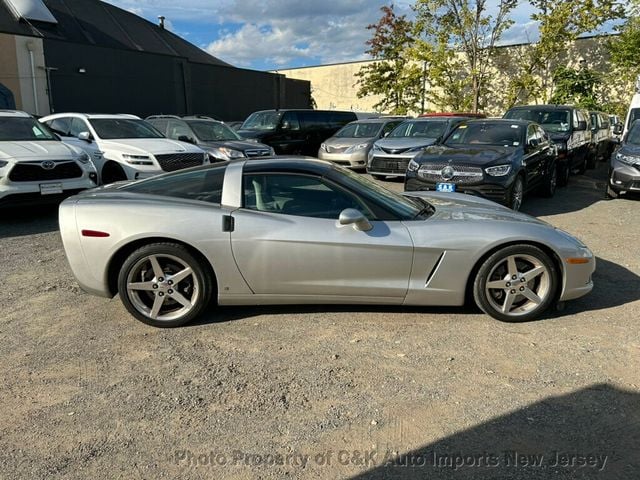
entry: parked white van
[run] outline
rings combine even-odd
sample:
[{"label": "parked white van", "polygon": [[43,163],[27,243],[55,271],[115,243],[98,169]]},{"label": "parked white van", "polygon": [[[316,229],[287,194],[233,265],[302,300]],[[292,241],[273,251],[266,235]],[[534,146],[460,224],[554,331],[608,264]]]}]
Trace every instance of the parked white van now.
[{"label": "parked white van", "polygon": [[10,207],[57,202],[65,196],[72,195],[82,190],[95,187],[97,180],[96,170],[88,155],[82,150],[65,144],[47,128],[26,112],[11,110],[0,110],[0,207]]},{"label": "parked white van", "polygon": [[635,85],[635,93],[631,101],[630,107],[625,120],[622,138],[625,138],[633,122],[640,119],[640,75],[639,75]]},{"label": "parked white van", "polygon": [[39,120],[61,137],[64,142],[83,149],[90,155],[97,168],[100,183],[106,184],[128,179],[132,180],[150,177],[162,173],[205,164],[209,162],[208,154],[198,147],[186,142],[168,139],[151,125],[137,116],[121,114],[96,114],[62,113],[44,117]]}]

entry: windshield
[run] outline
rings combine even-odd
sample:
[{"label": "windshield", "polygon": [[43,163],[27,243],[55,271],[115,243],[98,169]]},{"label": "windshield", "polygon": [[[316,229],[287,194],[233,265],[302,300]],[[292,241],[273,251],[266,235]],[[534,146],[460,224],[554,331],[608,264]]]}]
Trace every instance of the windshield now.
[{"label": "windshield", "polygon": [[512,147],[519,146],[521,142],[523,127],[508,123],[475,123],[463,124],[454,129],[443,143],[448,146],[463,145],[486,145]]},{"label": "windshield", "polygon": [[504,119],[517,119],[533,121],[543,127],[547,132],[558,133],[570,131],[570,110],[531,109],[516,109],[506,112]]},{"label": "windshield", "polygon": [[206,121],[189,121],[187,122],[199,140],[204,142],[223,141],[228,141],[243,140],[240,136],[223,123]]},{"label": "windshield", "polygon": [[29,117],[0,117],[0,141],[33,141],[58,140],[53,133],[51,133],[47,127],[34,119]]},{"label": "windshield", "polygon": [[387,137],[396,138],[408,137],[427,138],[437,138],[444,134],[447,124],[445,121],[426,121],[406,121],[402,123],[391,132]]},{"label": "windshield", "polygon": [[256,112],[250,115],[245,121],[240,128],[244,130],[275,130],[279,122],[282,112],[265,111],[263,112]]},{"label": "windshield", "polygon": [[347,125],[337,132],[333,137],[342,138],[371,138],[377,136],[383,124],[384,123],[376,123],[368,122],[366,123],[352,123]]},{"label": "windshield", "polygon": [[340,168],[340,172],[343,174],[342,181],[352,189],[358,192],[384,209],[390,211],[397,217],[401,219],[414,219],[427,211],[431,214],[433,207],[425,201],[417,198],[407,197],[387,189],[377,183],[357,173],[345,168]]},{"label": "windshield", "polygon": [[640,145],[640,121],[635,121],[632,125],[627,136],[626,143],[632,145]]},{"label": "windshield", "polygon": [[98,138],[107,140],[112,139],[125,139],[148,138],[165,138],[162,134],[147,122],[137,119],[126,119],[113,118],[109,119],[90,119],[89,121],[97,134]]}]

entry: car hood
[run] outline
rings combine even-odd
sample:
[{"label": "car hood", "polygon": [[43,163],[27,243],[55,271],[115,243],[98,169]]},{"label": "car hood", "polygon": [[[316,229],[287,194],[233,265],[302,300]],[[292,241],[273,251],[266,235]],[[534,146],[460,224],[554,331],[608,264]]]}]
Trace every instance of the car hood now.
[{"label": "car hood", "polygon": [[25,141],[8,142],[6,141],[0,142],[0,159],[3,160],[13,159],[18,160],[31,160],[35,159],[39,160],[54,159],[70,159],[76,156],[75,151],[69,146],[60,141],[53,140],[51,141],[35,141],[31,142]]},{"label": "car hood", "polygon": [[401,138],[388,138],[382,139],[376,142],[375,145],[388,150],[400,149],[404,149],[404,150],[422,147],[426,147],[434,144],[437,140],[437,138],[415,137],[403,137]]},{"label": "car hood", "polygon": [[113,151],[121,153],[138,154],[148,154],[191,153],[198,153],[203,151],[198,147],[189,143],[163,138],[152,138],[148,139],[133,139],[99,140],[99,148],[104,151]]},{"label": "car hood", "polygon": [[435,214],[429,219],[446,220],[454,220],[467,221],[471,220],[488,221],[499,221],[525,223],[539,225],[550,226],[548,223],[526,214],[514,211],[506,207],[482,198],[469,195],[454,193],[446,193],[414,191],[402,193],[406,196],[422,198],[435,207]]},{"label": "car hood", "polygon": [[231,140],[226,141],[218,141],[202,142],[199,146],[204,149],[209,148],[221,148],[223,147],[241,151],[250,150],[261,150],[259,149],[271,150],[271,147],[261,143],[253,141]]},{"label": "car hood", "polygon": [[468,165],[488,166],[494,164],[504,163],[506,161],[510,161],[517,149],[513,147],[485,146],[480,146],[476,147],[470,146],[450,147],[442,145],[434,146],[428,148],[414,160],[419,163],[434,162],[441,162],[460,163]]},{"label": "car hood", "polygon": [[624,154],[622,155],[640,156],[640,145],[623,144],[618,150],[617,153]]},{"label": "car hood", "polygon": [[550,138],[553,142],[567,142],[570,138],[571,135],[570,132],[562,132],[558,133],[558,132],[555,133],[547,132]]},{"label": "car hood", "polygon": [[332,137],[324,141],[325,144],[334,148],[346,148],[362,144],[373,144],[375,137],[356,138],[342,137]]}]

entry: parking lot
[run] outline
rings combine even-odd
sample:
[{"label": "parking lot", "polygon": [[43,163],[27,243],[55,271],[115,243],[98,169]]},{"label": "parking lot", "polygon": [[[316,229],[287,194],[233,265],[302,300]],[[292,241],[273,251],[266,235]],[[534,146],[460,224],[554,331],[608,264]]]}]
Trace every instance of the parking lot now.
[{"label": "parking lot", "polygon": [[[603,200],[605,164],[574,178],[551,199],[530,197],[522,209],[580,237],[598,257],[594,292],[539,321],[521,324],[499,323],[473,308],[327,307],[229,307],[212,309],[200,323],[179,329],[154,329],[132,319],[119,301],[85,295],[74,282],[58,234],[55,208],[4,213],[0,219],[0,344],[3,387],[0,392],[0,478],[251,478],[592,478],[623,479],[640,477],[640,275],[638,199]],[[385,186],[402,191],[402,182],[385,182]]]}]

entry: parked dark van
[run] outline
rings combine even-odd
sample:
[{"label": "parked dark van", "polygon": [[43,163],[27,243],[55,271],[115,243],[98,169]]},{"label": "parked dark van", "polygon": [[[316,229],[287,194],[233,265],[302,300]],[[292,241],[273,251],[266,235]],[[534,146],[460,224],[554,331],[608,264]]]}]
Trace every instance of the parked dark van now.
[{"label": "parked dark van", "polygon": [[609,159],[614,148],[614,144],[611,133],[609,115],[603,112],[591,111],[590,114],[590,118],[592,137],[592,148],[593,154],[589,157],[588,168],[594,168],[595,166],[596,160],[606,161]]},{"label": "parked dark van", "polygon": [[533,121],[541,126],[548,134],[556,146],[558,153],[558,185],[563,186],[568,183],[570,172],[584,173],[592,155],[592,147],[589,112],[572,106],[554,105],[530,105],[514,107],[507,111],[504,116],[505,119],[517,119]]},{"label": "parked dark van", "polygon": [[357,120],[356,113],[347,111],[297,110],[266,110],[253,113],[245,120],[238,132],[244,138],[253,139],[270,146],[275,150],[276,154],[288,154],[316,156],[322,142],[333,135],[341,128],[348,123]]}]

